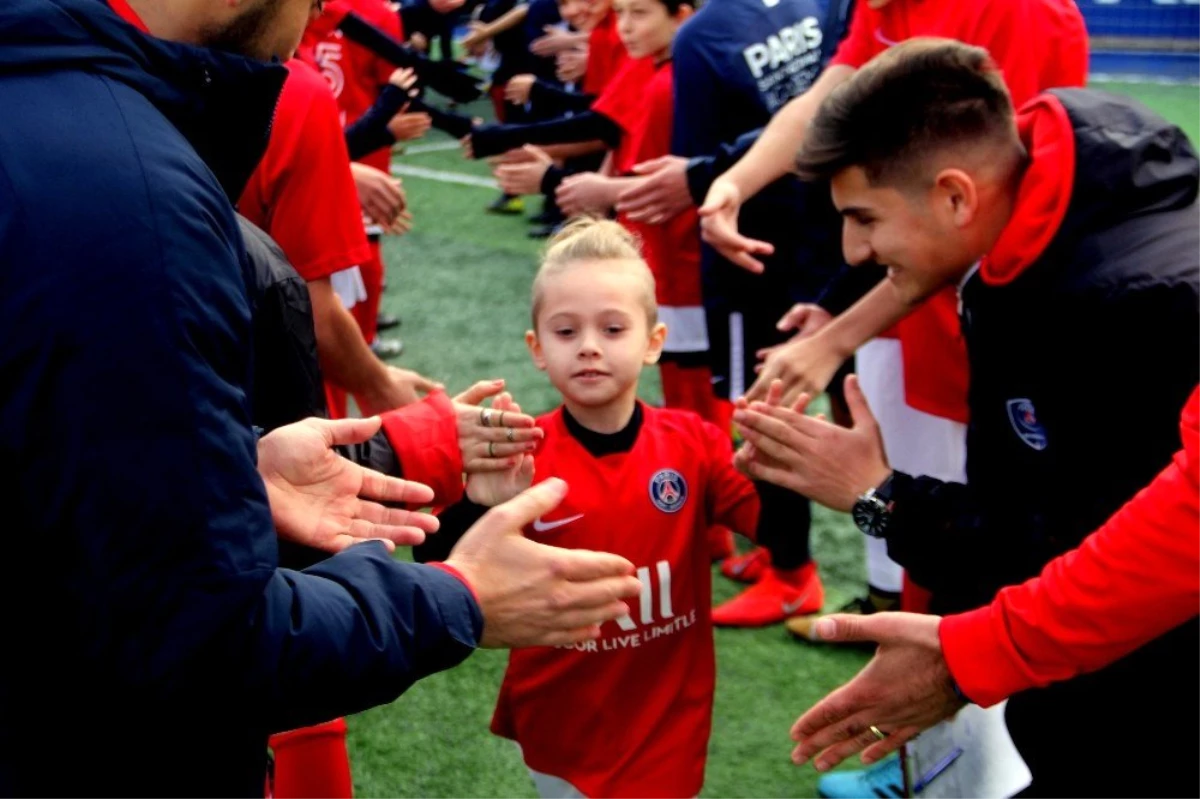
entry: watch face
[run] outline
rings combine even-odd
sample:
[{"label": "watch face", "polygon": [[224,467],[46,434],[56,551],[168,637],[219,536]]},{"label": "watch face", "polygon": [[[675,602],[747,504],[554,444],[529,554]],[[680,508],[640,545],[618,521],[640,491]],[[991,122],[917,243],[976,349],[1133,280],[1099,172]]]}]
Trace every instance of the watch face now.
[{"label": "watch face", "polygon": [[873,537],[881,537],[886,526],[887,512],[887,506],[878,499],[872,497],[859,500],[852,509],[852,517],[857,527],[864,533]]}]

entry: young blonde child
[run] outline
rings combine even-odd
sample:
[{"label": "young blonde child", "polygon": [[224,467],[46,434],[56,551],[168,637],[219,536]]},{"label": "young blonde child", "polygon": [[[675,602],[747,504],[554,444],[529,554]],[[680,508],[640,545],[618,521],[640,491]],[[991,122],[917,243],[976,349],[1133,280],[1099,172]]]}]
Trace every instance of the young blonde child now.
[{"label": "young blonde child", "polygon": [[[474,504],[494,506],[538,480],[555,475],[570,485],[565,501],[548,517],[538,519],[524,532],[532,539],[563,547],[614,552],[635,562],[643,590],[625,617],[604,626],[600,639],[573,647],[526,649],[512,652],[492,723],[492,732],[516,740],[543,796],[695,796],[702,787],[715,683],[714,643],[710,616],[711,573],[705,531],[716,521],[740,530],[754,530],[759,505],[752,483],[733,468],[730,436],[690,411],[653,408],[636,399],[640,372],[659,358],[667,330],[657,319],[654,280],[631,234],[615,222],[586,219],[572,223],[551,242],[533,286],[532,329],[525,336],[534,361],[562,396],[562,405],[536,422],[546,433],[536,453],[515,456],[510,471],[468,478],[467,495]],[[473,514],[458,505],[442,517],[441,547]],[[515,409],[506,399],[495,407]]]}]

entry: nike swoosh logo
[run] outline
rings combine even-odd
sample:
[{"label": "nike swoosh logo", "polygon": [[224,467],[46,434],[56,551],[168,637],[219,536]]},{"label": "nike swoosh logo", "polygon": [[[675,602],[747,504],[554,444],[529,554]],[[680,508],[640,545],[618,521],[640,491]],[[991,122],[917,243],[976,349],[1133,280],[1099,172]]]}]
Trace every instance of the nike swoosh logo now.
[{"label": "nike swoosh logo", "polygon": [[900,43],[899,42],[889,39],[883,32],[881,28],[875,28],[875,38],[881,43],[888,47],[892,47]]},{"label": "nike swoosh logo", "polygon": [[786,615],[790,615],[802,606],[806,600],[809,594],[807,592],[794,602],[783,602],[782,607],[783,613]]},{"label": "nike swoosh logo", "polygon": [[540,517],[534,520],[532,524],[533,530],[540,533],[549,531],[568,524],[582,518],[584,514],[577,514],[577,515],[562,519],[548,522],[544,522]]}]

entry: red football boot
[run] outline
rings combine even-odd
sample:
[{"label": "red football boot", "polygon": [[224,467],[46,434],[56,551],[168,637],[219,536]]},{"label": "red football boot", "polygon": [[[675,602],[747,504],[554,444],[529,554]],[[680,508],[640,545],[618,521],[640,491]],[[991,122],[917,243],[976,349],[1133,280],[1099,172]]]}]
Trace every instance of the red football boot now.
[{"label": "red football boot", "polygon": [[781,572],[773,568],[768,568],[760,580],[737,596],[713,609],[712,618],[715,625],[731,627],[756,627],[780,623],[791,617],[813,614],[820,611],[824,602],[824,591],[814,561],[790,572]]},{"label": "red football boot", "polygon": [[771,560],[769,551],[764,547],[757,546],[743,554],[730,556],[721,563],[721,573],[729,579],[745,583],[756,583],[770,567]]}]

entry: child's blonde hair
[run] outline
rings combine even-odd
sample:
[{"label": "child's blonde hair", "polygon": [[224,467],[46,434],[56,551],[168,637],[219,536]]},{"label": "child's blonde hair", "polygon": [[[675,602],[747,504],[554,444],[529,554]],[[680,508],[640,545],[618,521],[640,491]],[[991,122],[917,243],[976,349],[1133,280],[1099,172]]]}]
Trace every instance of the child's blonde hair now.
[{"label": "child's blonde hair", "polygon": [[646,313],[648,329],[657,323],[658,311],[656,302],[654,277],[642,256],[640,244],[637,238],[617,222],[590,216],[583,216],[572,220],[549,240],[541,265],[534,279],[532,291],[532,322],[535,332],[543,299],[545,280],[565,272],[582,261],[613,260],[632,262],[642,285],[641,299]]}]

